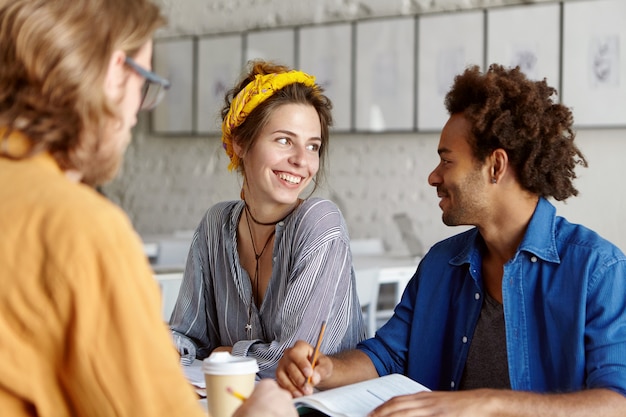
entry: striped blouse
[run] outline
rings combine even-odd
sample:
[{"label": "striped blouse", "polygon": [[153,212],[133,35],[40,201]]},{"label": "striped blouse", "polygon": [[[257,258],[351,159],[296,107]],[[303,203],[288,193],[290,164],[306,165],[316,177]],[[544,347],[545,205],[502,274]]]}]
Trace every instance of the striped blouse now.
[{"label": "striped blouse", "polygon": [[347,226],[338,208],[330,201],[318,198],[308,198],[285,219],[277,224],[273,252],[272,276],[259,310],[252,300],[252,285],[248,274],[240,263],[237,247],[237,225],[244,206],[243,201],[221,202],[210,208],[195,231],[179,296],[170,321],[171,330],[190,339],[196,346],[198,360],[206,357],[218,346],[233,346],[232,355],[255,357],[260,367],[259,377],[274,377],[277,364],[284,350],[300,339],[314,345],[322,322],[326,319],[327,325],[321,348],[323,353],[330,354],[354,348],[366,335],[356,290]]}]

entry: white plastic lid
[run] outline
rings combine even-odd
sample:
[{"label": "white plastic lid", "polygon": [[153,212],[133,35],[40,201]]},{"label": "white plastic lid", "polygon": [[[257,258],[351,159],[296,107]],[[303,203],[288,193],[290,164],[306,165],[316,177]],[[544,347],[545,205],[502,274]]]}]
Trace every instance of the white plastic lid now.
[{"label": "white plastic lid", "polygon": [[214,352],[209,357],[204,359],[203,362],[202,369],[204,373],[214,375],[241,375],[255,373],[259,371],[258,365],[256,359],[252,358],[234,356],[227,352]]}]

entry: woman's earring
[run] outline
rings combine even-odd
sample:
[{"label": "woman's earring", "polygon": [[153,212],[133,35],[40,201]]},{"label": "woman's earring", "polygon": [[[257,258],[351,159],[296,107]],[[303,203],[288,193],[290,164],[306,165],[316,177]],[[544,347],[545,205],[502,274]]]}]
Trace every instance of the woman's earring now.
[{"label": "woman's earring", "polygon": [[492,177],[491,182],[492,184],[496,184],[497,183],[497,179],[494,177]]}]

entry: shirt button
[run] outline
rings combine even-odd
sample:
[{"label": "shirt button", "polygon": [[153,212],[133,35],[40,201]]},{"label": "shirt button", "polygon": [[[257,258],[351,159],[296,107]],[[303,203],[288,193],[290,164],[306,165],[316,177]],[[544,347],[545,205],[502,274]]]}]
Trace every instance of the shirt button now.
[{"label": "shirt button", "polygon": [[282,227],[284,224],[284,223],[285,222],[281,221],[277,224]]},{"label": "shirt button", "polygon": [[532,256],[530,259],[532,263],[533,261],[533,263],[537,262],[537,258],[536,256]]},{"label": "shirt button", "polygon": [[466,336],[463,336],[462,341],[464,344],[467,343],[468,339]]},{"label": "shirt button", "polygon": [[455,382],[453,381],[452,380],[450,384],[451,388],[454,388],[455,386]]},{"label": "shirt button", "polygon": [[480,293],[475,293],[475,300],[479,300],[480,298]]}]

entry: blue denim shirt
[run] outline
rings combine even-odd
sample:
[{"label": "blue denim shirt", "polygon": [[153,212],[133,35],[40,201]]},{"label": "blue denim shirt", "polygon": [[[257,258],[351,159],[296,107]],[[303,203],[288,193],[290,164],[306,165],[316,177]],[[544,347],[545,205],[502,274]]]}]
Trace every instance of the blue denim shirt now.
[{"label": "blue denim shirt", "polygon": [[[554,206],[544,199],[540,199],[523,239],[514,257],[505,264],[502,288],[509,373],[512,389],[539,392],[569,392],[589,388],[607,388],[626,396],[626,257],[618,248],[583,226],[572,224],[557,216]],[[423,259],[390,320],[371,338],[358,345],[372,360],[379,374],[402,373],[434,390],[456,390],[460,382],[484,295],[481,272],[483,240],[475,228],[435,244]]]}]

